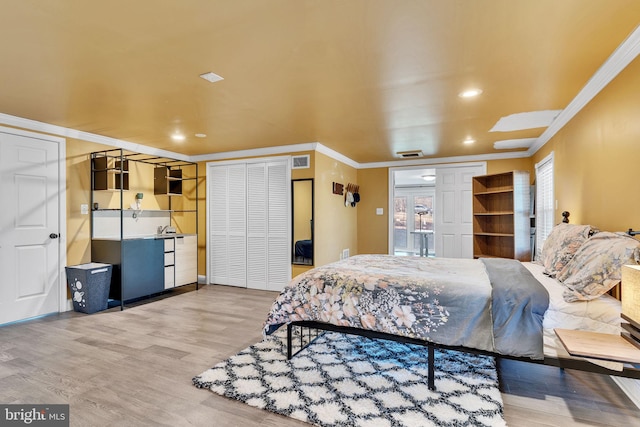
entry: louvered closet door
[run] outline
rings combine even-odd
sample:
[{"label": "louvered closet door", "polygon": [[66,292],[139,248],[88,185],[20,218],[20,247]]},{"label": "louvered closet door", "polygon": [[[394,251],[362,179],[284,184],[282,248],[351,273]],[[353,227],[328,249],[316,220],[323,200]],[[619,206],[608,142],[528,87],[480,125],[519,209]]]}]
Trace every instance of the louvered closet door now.
[{"label": "louvered closet door", "polygon": [[268,232],[267,228],[268,220],[267,216],[268,212],[267,207],[267,175],[264,163],[247,164],[247,278],[247,287],[257,289],[266,289],[267,277],[268,254],[267,243],[267,236]]},{"label": "louvered closet door", "polygon": [[257,289],[280,290],[290,281],[291,272],[289,226],[290,222],[290,189],[287,162],[274,162],[247,164],[247,287]]},{"label": "louvered closet door", "polygon": [[246,287],[246,262],[247,258],[246,247],[246,165],[241,163],[236,165],[210,166],[208,179],[210,179],[209,210],[209,216],[210,234],[209,238],[210,252],[210,283]]},{"label": "louvered closet door", "polygon": [[228,172],[226,167],[210,167],[208,172],[209,188],[208,200],[209,232],[208,240],[209,248],[209,282],[222,284],[228,280],[228,270],[227,247],[228,242],[227,233],[227,216]]},{"label": "louvered closet door", "polygon": [[268,232],[267,240],[268,244],[268,249],[267,253],[268,263],[266,289],[271,290],[281,290],[287,285],[291,278],[291,261],[290,214],[291,210],[290,203],[290,179],[288,173],[288,165],[285,161],[277,163],[267,163],[266,167],[267,171],[268,195],[267,201],[268,209],[268,222],[267,226]]},{"label": "louvered closet door", "polygon": [[289,161],[285,160],[261,161],[222,165],[209,165],[207,177],[208,181],[209,251],[209,271],[210,283],[247,287],[257,289],[280,290],[291,280],[291,258],[290,216],[291,212]]}]

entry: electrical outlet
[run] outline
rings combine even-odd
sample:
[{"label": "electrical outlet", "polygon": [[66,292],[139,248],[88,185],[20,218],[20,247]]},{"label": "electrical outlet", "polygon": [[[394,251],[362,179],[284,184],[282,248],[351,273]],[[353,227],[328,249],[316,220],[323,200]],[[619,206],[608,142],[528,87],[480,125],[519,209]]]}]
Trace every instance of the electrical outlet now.
[{"label": "electrical outlet", "polygon": [[83,215],[88,215],[89,211],[88,210],[88,204],[81,204],[80,214],[81,213]]},{"label": "electrical outlet", "polygon": [[341,256],[341,259],[345,259],[349,257],[350,256],[349,253],[349,249],[343,249]]},{"label": "electrical outlet", "polygon": [[383,208],[376,208],[376,215],[383,215]]}]

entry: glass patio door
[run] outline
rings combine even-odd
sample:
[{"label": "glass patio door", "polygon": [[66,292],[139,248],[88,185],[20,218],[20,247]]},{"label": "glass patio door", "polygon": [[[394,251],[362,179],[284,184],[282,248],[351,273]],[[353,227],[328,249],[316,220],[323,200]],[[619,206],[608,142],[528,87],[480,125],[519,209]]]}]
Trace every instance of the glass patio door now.
[{"label": "glass patio door", "polygon": [[427,188],[420,187],[416,188],[396,188],[394,200],[394,255],[420,255],[420,240],[424,238],[426,242],[426,247],[424,248],[423,255],[434,254],[434,238],[433,234],[434,226],[434,188]]}]

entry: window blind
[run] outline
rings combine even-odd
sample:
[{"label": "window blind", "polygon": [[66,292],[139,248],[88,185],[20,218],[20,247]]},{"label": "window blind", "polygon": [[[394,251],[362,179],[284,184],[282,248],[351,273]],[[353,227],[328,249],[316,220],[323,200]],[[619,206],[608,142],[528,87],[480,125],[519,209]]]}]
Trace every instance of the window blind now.
[{"label": "window blind", "polygon": [[554,169],[553,152],[535,165],[536,177],[536,207],[535,211],[536,219],[536,244],[535,259],[539,261],[543,244],[554,225]]}]

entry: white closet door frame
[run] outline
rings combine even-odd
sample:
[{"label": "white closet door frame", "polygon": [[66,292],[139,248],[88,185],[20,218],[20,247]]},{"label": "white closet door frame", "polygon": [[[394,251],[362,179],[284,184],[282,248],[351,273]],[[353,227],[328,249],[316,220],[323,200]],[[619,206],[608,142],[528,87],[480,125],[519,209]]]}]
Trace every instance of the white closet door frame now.
[{"label": "white closet door frame", "polygon": [[[215,250],[216,246],[212,240],[211,219],[212,209],[210,196],[214,190],[213,176],[214,168],[221,166],[241,166],[245,168],[244,193],[246,217],[244,235],[245,240],[244,283],[234,283],[232,285],[274,290],[282,289],[291,279],[291,262],[290,258],[291,248],[291,156],[272,157],[214,162],[207,163],[207,177],[206,186],[207,200],[206,223],[206,246],[207,266],[206,277],[207,283],[217,283],[212,275],[212,264],[214,255],[222,258],[230,268],[240,268],[240,261],[231,267],[231,261],[227,255]],[[250,201],[256,200],[249,193],[250,186],[260,185],[261,175],[265,178],[262,182],[269,194],[273,189],[268,189],[270,170],[279,166],[281,173],[284,166],[284,177],[276,174],[280,180],[284,179],[281,192],[277,192],[275,200],[265,200],[266,206],[262,207],[256,205],[252,207]],[[279,215],[286,211],[286,237],[282,239],[282,229],[279,229],[280,237],[273,239],[272,233],[268,235],[259,229],[260,224],[267,225],[269,210],[274,211],[274,201]],[[278,249],[275,253],[259,254],[256,250],[255,244],[264,240],[266,247],[274,247]],[[258,267],[263,265],[266,269],[262,275]],[[262,286],[257,285],[261,278],[266,279]],[[286,267],[282,262],[286,258]],[[264,167],[264,174],[259,171]],[[229,182],[224,184],[228,188]]]}]

